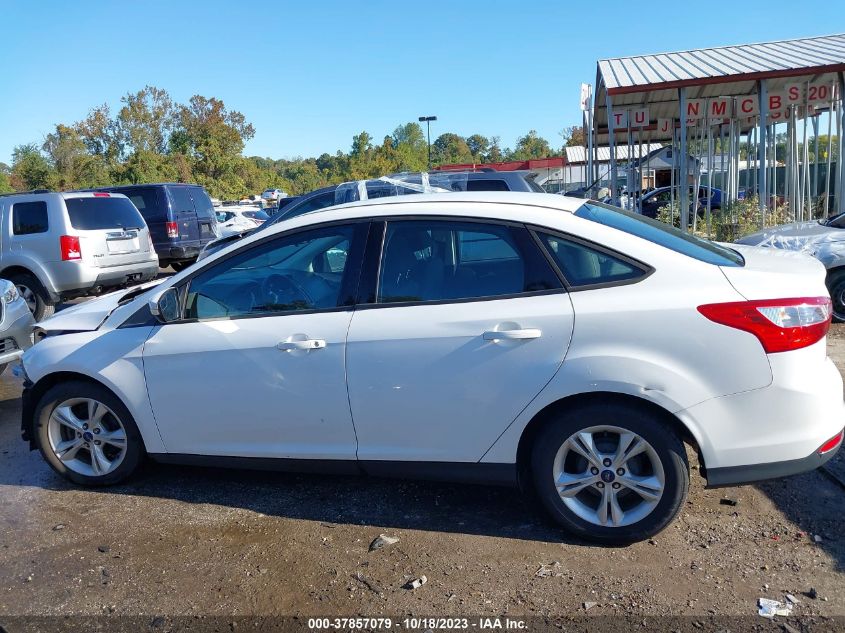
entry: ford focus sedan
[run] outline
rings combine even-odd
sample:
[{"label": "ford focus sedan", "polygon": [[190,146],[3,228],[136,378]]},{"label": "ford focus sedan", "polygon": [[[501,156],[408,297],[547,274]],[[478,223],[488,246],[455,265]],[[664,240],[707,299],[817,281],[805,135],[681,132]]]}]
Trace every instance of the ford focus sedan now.
[{"label": "ford focus sedan", "polygon": [[[821,264],[807,256],[750,247],[728,248],[681,233],[666,225],[595,202],[544,194],[458,193],[365,201],[301,216],[236,243],[153,288],[110,297],[40,323],[35,345],[24,356],[23,436],[59,474],[81,485],[115,484],[131,476],[144,458],[171,463],[326,471],[518,485],[533,492],[556,521],[576,535],[610,544],[648,538],[669,524],[684,504],[690,480],[685,443],[698,453],[702,473],[710,487],[738,484],[811,470],[833,456],[843,439],[843,382],[825,350],[832,309]],[[220,384],[239,397],[220,398]]]}]

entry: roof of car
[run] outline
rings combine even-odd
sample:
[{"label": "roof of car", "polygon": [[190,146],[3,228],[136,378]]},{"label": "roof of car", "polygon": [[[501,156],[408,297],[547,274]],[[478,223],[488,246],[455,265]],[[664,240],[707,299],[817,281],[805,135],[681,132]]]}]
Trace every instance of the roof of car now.
[{"label": "roof of car", "polygon": [[[303,215],[308,216],[315,213],[344,209],[354,209],[360,207],[382,207],[387,205],[458,203],[486,203],[507,204],[548,208],[570,212],[575,212],[585,202],[581,199],[568,198],[554,194],[545,194],[530,192],[508,192],[498,191],[490,192],[480,191],[478,192],[456,192],[408,195],[385,197],[347,203],[311,212]],[[390,214],[394,212],[389,210],[379,211],[378,215]],[[402,214],[411,214],[416,210],[411,210]]]}]

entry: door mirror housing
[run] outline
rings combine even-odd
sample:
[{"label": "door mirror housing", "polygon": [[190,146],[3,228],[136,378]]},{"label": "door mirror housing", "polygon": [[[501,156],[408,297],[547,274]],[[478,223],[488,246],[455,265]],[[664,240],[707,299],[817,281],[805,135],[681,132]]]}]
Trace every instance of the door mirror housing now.
[{"label": "door mirror housing", "polygon": [[176,287],[169,287],[160,293],[153,296],[149,302],[149,307],[150,311],[157,319],[160,323],[169,323],[179,320],[180,316],[180,308],[179,293]]}]

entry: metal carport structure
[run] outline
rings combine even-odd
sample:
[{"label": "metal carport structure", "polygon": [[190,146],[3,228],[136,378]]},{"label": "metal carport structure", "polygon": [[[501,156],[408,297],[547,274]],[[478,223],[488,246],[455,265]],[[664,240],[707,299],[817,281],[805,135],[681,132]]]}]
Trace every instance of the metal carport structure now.
[{"label": "metal carport structure", "polygon": [[[767,178],[774,154],[772,138],[776,125],[787,123],[791,148],[787,170],[791,169],[792,194],[801,200],[802,214],[809,181],[805,122],[802,162],[798,157],[797,121],[811,119],[817,133],[820,113],[829,112],[828,129],[835,118],[838,138],[838,154],[842,158],[845,121],[840,99],[845,87],[845,34],[600,60],[597,65],[596,86],[589,125],[590,147],[607,144],[612,148],[621,142],[631,144],[634,135],[649,142],[669,141],[678,146],[679,162],[686,163],[689,128],[694,127],[711,152],[713,135],[725,140],[732,160],[738,163],[742,136],[746,135],[746,152],[755,162],[755,191],[759,192],[761,223],[774,190]],[[845,176],[844,160],[837,160],[835,211],[845,212],[845,198],[840,184]],[[689,218],[688,187],[677,184],[680,207],[686,220],[681,225],[686,229]],[[613,196],[617,198],[617,166],[614,160],[611,166]],[[687,173],[684,165],[680,163],[678,173]],[[736,189],[736,175],[731,190]]]}]

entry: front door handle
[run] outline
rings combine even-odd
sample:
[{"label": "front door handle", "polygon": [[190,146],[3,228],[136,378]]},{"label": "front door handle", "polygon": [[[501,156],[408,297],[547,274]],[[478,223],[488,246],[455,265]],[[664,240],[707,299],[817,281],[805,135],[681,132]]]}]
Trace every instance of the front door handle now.
[{"label": "front door handle", "polygon": [[277,344],[276,348],[282,351],[305,350],[312,350],[321,349],[326,347],[326,341],[321,339],[305,339],[303,340],[284,341]]},{"label": "front door handle", "polygon": [[532,328],[528,328],[524,329],[520,329],[495,331],[486,331],[483,335],[484,340],[492,341],[501,340],[522,340],[535,339],[542,336],[542,332],[540,329]]}]

